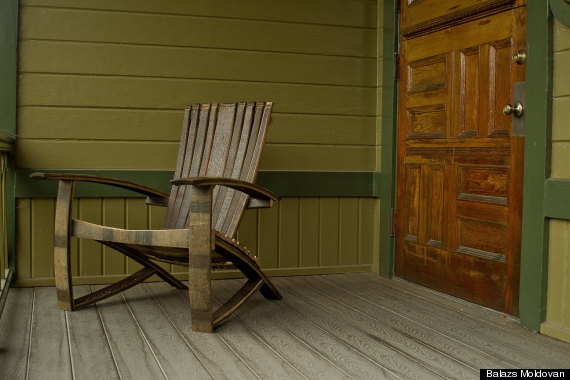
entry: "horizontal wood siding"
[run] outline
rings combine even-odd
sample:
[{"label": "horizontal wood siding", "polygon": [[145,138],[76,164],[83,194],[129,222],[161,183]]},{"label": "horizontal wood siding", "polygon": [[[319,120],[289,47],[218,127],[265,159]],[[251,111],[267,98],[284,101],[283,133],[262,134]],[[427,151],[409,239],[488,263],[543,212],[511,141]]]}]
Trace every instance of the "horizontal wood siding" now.
[{"label": "horizontal wood siding", "polygon": [[[291,197],[284,198],[271,209],[246,211],[238,233],[238,240],[259,256],[263,268],[271,275],[280,275],[360,271],[373,272],[374,257],[378,247],[379,199],[350,197],[334,198]],[[55,199],[18,199],[17,210],[17,242],[18,246],[17,285],[24,286],[53,284],[53,236]],[[144,198],[83,198],[75,201],[72,212],[74,216],[86,221],[122,228],[137,229],[160,228],[165,212],[165,208],[144,205]],[[140,267],[120,254],[93,241],[72,239],[72,270],[79,283],[100,283],[135,272]],[[168,270],[177,274],[182,278],[187,277],[187,268],[165,265]],[[217,277],[232,277],[238,273],[227,271],[218,271]]]},{"label": "horizontal wood siding", "polygon": [[[560,220],[551,219],[550,225],[549,270],[548,274],[547,311],[546,321],[541,326],[542,333],[570,342],[570,221]],[[552,164],[552,178],[570,179],[570,130],[567,123],[570,118],[570,28],[555,20],[554,31],[554,74],[553,89]]]},{"label": "horizontal wood siding", "polygon": [[381,113],[376,97],[378,85],[377,51],[378,3],[366,0],[273,1],[270,5],[260,0],[235,2],[198,0],[136,1],[22,0],[20,9],[17,167],[22,168],[88,168],[173,169],[184,106],[196,102],[251,100],[270,100],[275,102],[274,116],[261,164],[261,170],[338,170],[355,171],[376,169],[377,116]]}]

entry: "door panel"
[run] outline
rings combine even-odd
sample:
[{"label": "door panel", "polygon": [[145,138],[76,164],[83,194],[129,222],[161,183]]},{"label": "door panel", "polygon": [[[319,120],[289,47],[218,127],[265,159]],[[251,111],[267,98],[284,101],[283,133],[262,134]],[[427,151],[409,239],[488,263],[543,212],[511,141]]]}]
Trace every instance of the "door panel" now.
[{"label": "door panel", "polygon": [[476,18],[429,33],[425,31],[417,37],[401,39],[400,61],[396,251],[396,275],[465,299],[516,315],[518,311],[518,275],[522,195],[522,155],[524,138],[511,136],[512,116],[503,115],[502,106],[512,102],[514,82],[524,80],[524,68],[511,61],[512,54],[525,46],[524,26],[526,9],[522,6],[489,16]]}]

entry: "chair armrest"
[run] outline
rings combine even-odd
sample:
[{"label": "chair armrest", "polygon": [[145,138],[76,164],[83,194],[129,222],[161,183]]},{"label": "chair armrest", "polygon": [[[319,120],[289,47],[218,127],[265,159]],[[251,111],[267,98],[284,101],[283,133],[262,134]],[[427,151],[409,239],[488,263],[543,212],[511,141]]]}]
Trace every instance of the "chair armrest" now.
[{"label": "chair armrest", "polygon": [[176,186],[184,185],[205,186],[216,186],[216,185],[228,187],[251,196],[252,198],[270,201],[268,200],[279,201],[279,196],[269,190],[248,182],[231,178],[211,177],[189,177],[185,178],[176,179],[169,181]]},{"label": "chair armrest", "polygon": [[134,183],[135,182],[125,181],[114,178],[83,174],[63,173],[48,173],[36,172],[29,175],[29,178],[36,179],[58,180],[71,181],[91,182],[113,186],[125,189],[145,195],[152,198],[168,198],[169,194],[146,186]]}]

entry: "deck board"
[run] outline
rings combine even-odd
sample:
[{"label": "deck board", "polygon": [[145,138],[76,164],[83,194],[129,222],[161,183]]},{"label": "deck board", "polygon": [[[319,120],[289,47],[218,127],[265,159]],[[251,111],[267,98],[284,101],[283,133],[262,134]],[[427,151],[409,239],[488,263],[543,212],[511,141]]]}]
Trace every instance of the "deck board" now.
[{"label": "deck board", "polygon": [[[258,293],[212,334],[192,332],[187,291],[175,289],[164,283],[145,283],[77,312],[58,311],[54,288],[17,288],[10,291],[0,326],[0,378],[63,378],[88,379],[92,378],[239,379],[400,379],[479,378],[479,368],[570,368],[570,344],[526,330],[514,319],[493,311],[462,302],[401,280],[385,280],[372,273],[275,278],[274,282],[284,296],[283,301],[267,301]],[[218,280],[213,283],[214,305],[218,306],[235,290],[239,288],[243,280]],[[74,289],[78,296],[99,287],[79,286]]]},{"label": "deck board", "polygon": [[18,379],[26,378],[29,349],[30,331],[34,290],[30,288],[10,289],[5,306],[3,315],[0,321],[0,378],[5,379]]},{"label": "deck board", "polygon": [[[165,375],[148,343],[142,334],[122,296],[120,295],[98,302],[96,305],[103,325],[108,337],[113,357],[118,369],[121,378],[130,379],[140,379],[144,378],[161,379],[166,379]],[[92,292],[99,290],[103,286],[92,286]]]},{"label": "deck board", "polygon": [[[66,312],[67,320],[73,374],[75,379],[94,379],[92,380],[118,378],[118,373],[104,328],[100,319],[98,311],[96,307],[90,307],[78,312]],[[79,297],[90,293],[90,287],[86,285],[74,287],[75,296]]]},{"label": "deck board", "polygon": [[30,346],[28,360],[28,379],[72,379],[71,362],[67,329],[66,313],[61,313],[57,307],[56,288],[36,288],[34,298],[31,329]]}]

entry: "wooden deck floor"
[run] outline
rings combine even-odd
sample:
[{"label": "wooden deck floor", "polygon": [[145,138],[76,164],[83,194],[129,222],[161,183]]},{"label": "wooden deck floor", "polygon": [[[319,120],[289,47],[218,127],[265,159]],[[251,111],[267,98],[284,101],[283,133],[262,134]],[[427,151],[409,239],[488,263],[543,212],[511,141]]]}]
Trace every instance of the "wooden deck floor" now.
[{"label": "wooden deck floor", "polygon": [[[283,301],[266,301],[258,294],[213,334],[192,333],[186,294],[161,283],[143,284],[90,308],[71,313],[57,310],[55,288],[28,288],[12,289],[0,324],[0,379],[199,379],[203,378],[266,379],[428,379],[445,378],[462,379],[479,378],[479,368],[570,368],[570,345],[524,329],[515,321],[486,310],[452,300],[403,281],[382,279],[372,274],[338,275],[276,278],[275,283],[285,296]],[[239,280],[220,280],[213,283],[217,302],[225,298],[240,284]],[[81,292],[89,292],[89,286],[75,288]]]}]

